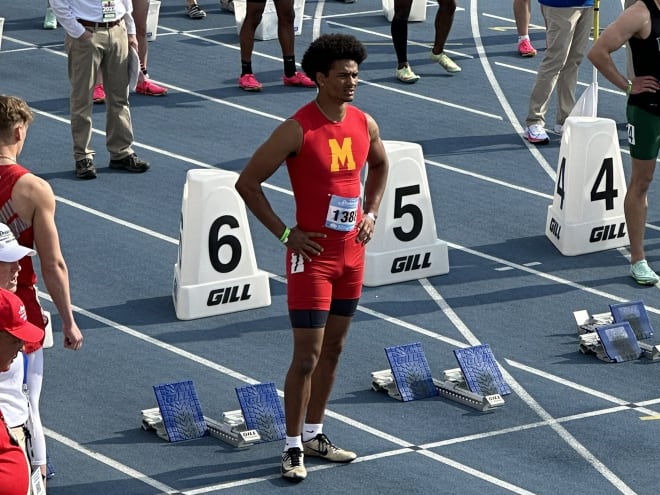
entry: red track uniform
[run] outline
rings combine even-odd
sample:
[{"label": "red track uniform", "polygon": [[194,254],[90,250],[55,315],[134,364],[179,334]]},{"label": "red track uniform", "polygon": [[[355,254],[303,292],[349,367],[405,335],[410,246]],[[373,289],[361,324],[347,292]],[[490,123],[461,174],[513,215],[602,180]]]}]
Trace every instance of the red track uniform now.
[{"label": "red track uniform", "polygon": [[296,204],[296,226],[303,231],[324,233],[326,238],[314,238],[323,248],[323,252],[307,263],[297,254],[287,251],[287,289],[289,310],[329,310],[331,299],[358,299],[361,293],[364,264],[364,246],[356,241],[356,226],[362,217],[361,199],[362,195],[360,175],[371,145],[365,113],[347,104],[345,118],[340,122],[330,122],[321,112],[314,102],[310,102],[295,113],[292,118],[301,125],[303,132],[303,141],[299,154],[286,160]]},{"label": "red track uniform", "polygon": [[[2,173],[2,181],[0,181],[0,221],[10,227],[20,245],[30,248],[34,247],[33,231],[32,227],[25,224],[19,217],[12,206],[11,199],[12,192],[16,182],[24,175],[31,172],[17,164],[15,165],[3,165],[0,169]],[[24,303],[29,321],[40,328],[45,329],[45,324],[41,307],[38,301],[35,286],[37,278],[31,257],[26,256],[19,261],[21,268],[19,273],[16,294]],[[25,352],[30,353],[36,351],[42,346],[43,342],[35,344],[25,343]]]}]

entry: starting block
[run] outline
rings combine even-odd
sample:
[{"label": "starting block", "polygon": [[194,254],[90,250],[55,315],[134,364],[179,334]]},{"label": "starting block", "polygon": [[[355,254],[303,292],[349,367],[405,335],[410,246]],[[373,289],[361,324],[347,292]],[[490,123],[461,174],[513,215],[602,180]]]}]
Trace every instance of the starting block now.
[{"label": "starting block", "polygon": [[244,420],[247,428],[251,430],[255,430],[259,433],[261,441],[266,442],[280,440],[286,438],[286,429],[284,413],[281,402],[273,382],[268,382],[236,388],[236,392]]},{"label": "starting block", "polygon": [[178,260],[174,267],[173,299],[177,318],[184,320],[212,316],[271,305],[268,273],[258,270],[245,205],[234,187],[238,174],[218,170],[194,169],[188,171],[183,193]]},{"label": "starting block", "polygon": [[610,119],[590,117],[568,117],[565,122],[562,135],[553,202],[548,208],[545,234],[563,255],[572,256],[626,246],[629,244],[623,205],[627,190],[615,122]]},{"label": "starting block", "polygon": [[[505,403],[502,395],[510,393],[508,386],[504,383],[489,346],[477,346],[461,350],[467,352],[454,353],[461,367],[444,371],[442,379],[433,378],[420,343],[414,343],[402,346],[386,348],[386,353],[392,368],[371,373],[372,381],[371,388],[375,391],[383,391],[397,400],[407,401],[440,395],[454,401],[483,412],[500,407]],[[483,384],[496,385],[494,389]],[[484,394],[482,390],[493,392]]]},{"label": "starting block", "polygon": [[373,237],[366,247],[364,278],[364,286],[378,286],[449,273],[448,252],[447,244],[437,238],[435,222],[422,149],[420,145],[415,143],[391,141],[383,141],[389,162],[389,172],[386,186],[380,205],[378,221]]},{"label": "starting block", "polygon": [[432,380],[431,371],[420,343],[413,343],[406,345],[386,348],[385,352],[390,365],[395,384],[402,401],[408,401],[426,398],[439,395]]},{"label": "starting block", "polygon": [[202,413],[201,407],[192,380],[170,383],[153,386],[167,440],[171,442],[175,442],[200,438],[208,435],[208,429]]},{"label": "starting block", "polygon": [[[223,422],[221,423],[204,416],[209,435],[233,446],[239,448],[245,448],[261,440],[259,434],[256,430],[246,430],[245,423],[240,410],[223,413]],[[169,438],[159,408],[141,410],[142,420],[142,428],[146,431],[155,431],[158,436],[169,442]]]},{"label": "starting block", "polygon": [[240,410],[227,412],[223,414],[222,422],[218,422],[203,415],[192,381],[183,381],[153,386],[159,407],[141,410],[142,422],[142,429],[146,431],[155,431],[159,437],[169,442],[174,442],[194,439],[206,436],[211,436],[239,448],[246,447],[261,440],[259,433],[255,430],[248,430]]},{"label": "starting block", "polygon": [[654,332],[642,301],[633,301],[624,303],[610,304],[610,312],[591,315],[585,310],[580,310],[573,313],[577,326],[579,341],[579,352],[583,354],[593,354],[600,359],[606,362],[621,362],[636,359],[642,356],[653,361],[660,360],[660,345],[651,342]]}]

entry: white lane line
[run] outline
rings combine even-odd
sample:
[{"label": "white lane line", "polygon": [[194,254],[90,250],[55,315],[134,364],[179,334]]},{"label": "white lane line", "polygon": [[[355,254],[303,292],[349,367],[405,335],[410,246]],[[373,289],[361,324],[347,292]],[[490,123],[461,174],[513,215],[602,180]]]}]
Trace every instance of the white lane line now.
[{"label": "white lane line", "polygon": [[[327,411],[327,416],[404,448],[361,457],[361,462],[415,451],[421,453],[418,449],[429,449],[538,427],[549,426],[555,423],[564,422],[630,409],[629,406],[622,405],[612,408],[589,412],[558,419],[548,418],[542,421],[495,431],[424,444],[413,449],[413,444],[330,410]],[[257,380],[177,347],[166,343],[74,305],[74,311],[111,328],[115,329],[138,339],[240,381],[250,384],[257,384]],[[430,331],[360,306],[359,310],[388,322],[437,339],[457,347],[466,347],[465,343],[441,336]],[[197,495],[217,490],[227,489],[277,478],[279,474],[270,476],[250,478],[238,481],[213,485],[183,492],[189,495]],[[122,464],[97,455],[89,450],[89,455],[136,479],[149,478],[136,471],[125,471]],[[619,404],[629,404],[629,402],[590,390],[567,381],[555,380],[571,387]],[[447,457],[432,455],[423,454],[469,474],[478,475],[478,471],[454,461],[448,462]],[[485,477],[477,476],[480,478],[517,493],[527,493],[526,491],[483,473]],[[50,436],[82,452],[87,453],[76,446],[78,444],[54,432],[48,431]],[[508,360],[509,364],[514,363],[518,368],[528,371],[528,367]],[[48,294],[40,292],[40,297],[53,302]],[[275,276],[277,280],[284,281],[283,277]],[[647,402],[658,403],[660,399]],[[283,395],[282,391],[278,391],[279,395]],[[648,412],[656,414],[653,410]]]},{"label": "white lane line", "polygon": [[630,411],[632,408],[625,406],[617,406],[558,418],[554,418],[550,421],[544,420],[526,424],[485,432],[457,437],[425,444],[418,446],[421,448],[429,449],[447,446],[504,435],[538,428],[547,427],[552,423],[566,423],[621,412]]},{"label": "white lane line", "polygon": [[[495,62],[495,65],[505,68],[535,75],[537,74],[537,71],[530,69],[517,66],[500,62]],[[605,92],[617,95],[621,95],[625,96],[625,93],[619,90],[615,90],[599,86],[599,91]],[[577,85],[587,87],[592,83],[586,83],[577,81]]]},{"label": "white lane line", "polygon": [[[187,351],[137,331],[131,328],[74,305],[71,306],[74,311],[84,316],[123,333],[189,360],[240,381],[253,385],[259,382],[253,378]],[[376,437],[404,448],[414,447],[414,444],[343,415],[330,410],[326,410],[326,416],[335,419]],[[515,487],[515,493],[527,493],[520,488],[452,460],[442,456],[429,456],[439,462],[461,470],[478,478],[502,487]],[[196,494],[203,493],[217,489],[216,485],[194,490]],[[38,296],[52,302],[52,298],[46,293],[40,291]],[[265,477],[256,477],[253,482],[263,481],[271,478]],[[118,463],[117,469],[123,472],[124,466]],[[283,397],[283,391],[278,390],[278,396]],[[129,475],[136,477],[137,470]]]},{"label": "white lane line", "polygon": [[70,448],[79,452],[118,471],[167,494],[179,494],[180,491],[156,480],[132,468],[102,454],[91,450],[75,441],[56,432],[48,428],[44,427],[44,431],[47,436],[65,445]]},{"label": "white lane line", "polygon": [[[623,494],[635,495],[634,491],[629,487],[602,462],[595,456],[565,428],[554,420],[552,416],[532,397],[504,367],[500,366],[501,371],[506,382],[517,395],[542,419],[549,422],[548,426],[570,447]],[[420,279],[420,283],[427,293],[436,303],[444,314],[448,318],[469,344],[473,346],[481,343],[455,312],[431,283],[426,279]]]},{"label": "white lane line", "polygon": [[[505,17],[487,13],[482,13],[482,16],[515,24],[515,20],[510,18]],[[540,30],[545,31],[545,26],[532,24],[530,21],[529,28],[532,29],[536,29]]]},{"label": "white lane line", "polygon": [[[574,382],[532,367],[509,359],[504,360],[511,366],[531,374],[573,389],[585,394],[593,396],[612,403],[630,407],[631,402],[618,398],[606,393],[578,384]],[[646,414],[657,414],[657,412],[641,407],[650,404],[646,403],[635,403],[635,409]],[[660,399],[657,399],[651,402],[655,403]]]},{"label": "white lane line", "polygon": [[325,0],[318,0],[314,13],[313,19],[312,40],[314,40],[318,38],[320,34],[321,28],[321,24],[323,17],[323,11],[325,4]]},{"label": "white lane line", "polygon": [[[497,120],[504,120],[501,116],[462,105],[457,104],[443,100],[422,95],[409,91],[382,84],[371,82],[367,80],[360,79],[360,83],[396,93],[434,103],[481,116]],[[368,34],[386,39],[391,40],[391,36],[372,30],[331,21],[328,21],[327,24],[350,30]],[[473,58],[472,56],[464,53],[450,50],[444,50],[449,53],[466,58]],[[409,41],[408,44],[429,47],[427,44]]]},{"label": "white lane line", "polygon": [[544,193],[525,187],[515,185],[511,183],[490,177],[453,166],[441,163],[431,160],[425,160],[425,163],[436,167],[451,171],[474,178],[518,191],[552,200],[554,196],[550,194]]}]

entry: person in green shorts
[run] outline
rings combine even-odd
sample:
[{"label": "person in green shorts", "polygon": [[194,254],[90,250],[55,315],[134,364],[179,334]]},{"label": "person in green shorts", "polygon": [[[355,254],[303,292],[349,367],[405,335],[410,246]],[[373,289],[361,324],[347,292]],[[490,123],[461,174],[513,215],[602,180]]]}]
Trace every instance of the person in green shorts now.
[{"label": "person in green shorts", "polygon": [[[625,91],[628,96],[627,108],[628,136],[632,161],[632,171],[624,203],[624,209],[630,242],[630,274],[636,282],[642,285],[656,285],[660,278],[647,262],[644,249],[644,231],[647,214],[647,193],[653,178],[660,145],[660,49],[657,41],[660,37],[660,10],[654,0],[640,0],[627,8],[602,34],[594,44],[588,55],[591,62],[614,85]],[[611,54],[628,42],[632,56],[634,78],[630,78],[620,73],[613,61]]]}]

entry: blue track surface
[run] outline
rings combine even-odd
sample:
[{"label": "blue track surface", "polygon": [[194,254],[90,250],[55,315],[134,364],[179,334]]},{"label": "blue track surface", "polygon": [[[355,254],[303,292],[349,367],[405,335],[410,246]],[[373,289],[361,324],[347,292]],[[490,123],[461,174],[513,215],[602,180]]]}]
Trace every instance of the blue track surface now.
[{"label": "blue track surface", "polygon": [[[280,441],[238,450],[212,438],[171,444],[140,428],[140,410],[157,406],[152,385],[192,379],[206,417],[219,419],[224,411],[238,409],[235,387],[272,380],[281,391],[290,356],[290,330],[285,308],[284,253],[278,241],[250,216],[252,238],[259,268],[270,273],[271,306],[202,320],[177,321],[171,298],[173,266],[176,261],[181,197],[187,169],[216,167],[237,172],[277,124],[314,96],[314,91],[282,87],[278,41],[256,42],[253,65],[265,91],[254,95],[238,90],[239,56],[234,17],[212,2],[199,2],[209,15],[201,22],[183,16],[183,1],[171,0],[161,6],[158,39],[150,44],[149,65],[151,76],[170,89],[166,98],[130,96],[137,152],[152,163],[152,171],[138,176],[105,169],[104,106],[95,106],[97,180],[84,182],[74,179],[68,112],[68,82],[62,30],[42,31],[42,10],[32,2],[4,2],[1,15],[6,18],[0,56],[0,92],[23,96],[37,114],[20,161],[51,184],[58,198],[57,222],[70,271],[72,297],[85,340],[82,352],[64,351],[58,330],[55,347],[46,351],[42,413],[56,475],[49,484],[49,495],[299,493],[594,494],[617,493],[656,494],[660,476],[655,464],[660,421],[642,421],[639,417],[660,413],[657,363],[641,360],[611,365],[580,353],[572,311],[605,312],[609,303],[643,299],[656,330],[660,325],[657,288],[638,288],[629,277],[625,249],[564,258],[544,235],[547,208],[552,201],[560,138],[536,150],[520,137],[532,85],[545,43],[538,3],[533,2],[531,38],[540,55],[527,60],[517,56],[511,2],[460,1],[448,47],[464,71],[450,77],[428,59],[436,4],[428,3],[427,22],[410,24],[410,62],[422,80],[410,87],[394,80],[395,56],[379,0],[306,2],[302,36],[296,37],[298,61],[316,31],[356,34],[368,47],[369,57],[362,67],[356,104],[377,119],[383,139],[416,142],[423,146],[438,235],[449,244],[449,274],[365,290],[345,349],[324,427],[334,442],[360,453],[351,465],[339,466],[308,459],[309,479],[294,487],[279,478]],[[370,390],[371,372],[388,367],[384,348],[420,341],[434,376],[456,365],[452,350],[468,345],[489,344],[512,391],[503,408],[486,415],[439,397],[403,403]],[[599,115],[618,122],[624,169],[629,174],[623,94],[601,78]],[[293,221],[293,203],[283,169],[269,180],[268,199],[287,221]],[[646,243],[649,262],[660,268],[660,208],[651,189]],[[618,1],[602,4],[601,25],[606,26],[622,10]],[[581,67],[579,93],[593,79],[590,63]],[[615,54],[623,71],[624,53]]]}]

